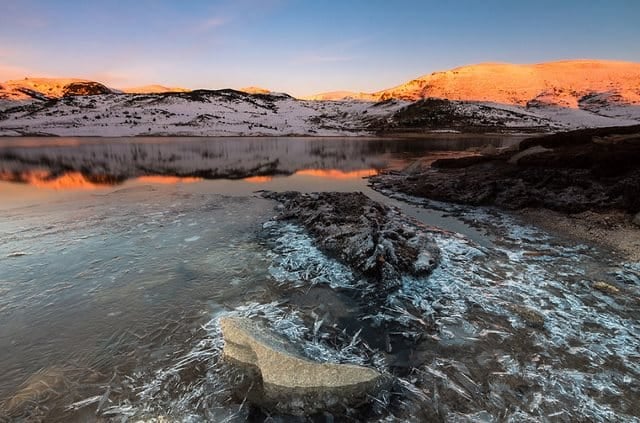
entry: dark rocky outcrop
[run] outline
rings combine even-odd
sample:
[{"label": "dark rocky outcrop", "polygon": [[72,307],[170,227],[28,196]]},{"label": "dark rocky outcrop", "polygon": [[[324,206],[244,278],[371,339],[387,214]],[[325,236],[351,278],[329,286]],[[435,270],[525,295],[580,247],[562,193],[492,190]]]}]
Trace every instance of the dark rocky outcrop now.
[{"label": "dark rocky outcrop", "polygon": [[308,194],[293,192],[265,193],[265,196],[282,202],[284,207],[278,218],[283,220],[292,219],[304,226],[315,239],[321,249],[348,265],[353,269],[377,283],[378,293],[382,298],[400,286],[402,275],[427,275],[439,262],[439,249],[425,231],[420,231],[415,222],[410,220],[397,211],[374,201],[361,193],[348,193],[328,192]]},{"label": "dark rocky outcrop", "polygon": [[111,94],[114,92],[104,85],[96,82],[86,81],[88,82],[74,82],[69,84],[64,87],[64,97],[77,96],[85,96],[96,95]]},{"label": "dark rocky outcrop", "polygon": [[51,98],[44,94],[34,90],[27,88],[18,88],[17,91],[27,95],[32,98],[39,100],[46,101],[51,99]]},{"label": "dark rocky outcrop", "polygon": [[407,105],[390,116],[379,119],[375,119],[370,122],[370,129],[381,134],[391,134],[418,133],[426,131],[447,129],[470,133],[499,132],[537,132],[547,127],[550,123],[541,118],[529,116],[517,111],[494,107],[488,104],[476,104],[470,107],[463,102],[437,98],[424,98]]},{"label": "dark rocky outcrop", "polygon": [[476,205],[493,205],[508,209],[519,209],[529,207],[542,208],[571,213],[588,211],[622,210],[632,214],[640,211],[640,126],[629,127],[589,129],[527,139],[520,144],[520,151],[494,155],[465,157],[435,161],[431,167],[418,174],[390,174],[378,176],[370,179],[374,188],[402,192],[410,195],[443,201]]},{"label": "dark rocky outcrop", "polygon": [[547,148],[558,148],[579,145],[591,144],[594,138],[600,137],[630,135],[636,135],[640,134],[640,125],[635,125],[631,126],[595,128],[591,128],[557,133],[538,137],[534,137],[523,140],[519,145],[520,151],[525,150],[534,146],[541,146]]}]

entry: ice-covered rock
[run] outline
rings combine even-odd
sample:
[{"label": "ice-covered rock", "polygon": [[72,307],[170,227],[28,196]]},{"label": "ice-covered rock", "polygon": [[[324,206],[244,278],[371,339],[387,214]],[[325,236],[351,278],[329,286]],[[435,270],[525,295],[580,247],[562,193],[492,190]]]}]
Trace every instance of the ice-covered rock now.
[{"label": "ice-covered rock", "polygon": [[265,196],[283,202],[284,208],[278,217],[283,220],[290,219],[297,221],[310,233],[321,249],[348,265],[354,270],[373,281],[381,298],[386,298],[389,293],[400,287],[402,275],[420,276],[429,274],[439,262],[440,252],[437,246],[427,231],[420,228],[418,223],[405,216],[397,210],[383,205],[372,200],[362,193],[349,193],[329,192],[306,194],[295,192],[265,193]]}]

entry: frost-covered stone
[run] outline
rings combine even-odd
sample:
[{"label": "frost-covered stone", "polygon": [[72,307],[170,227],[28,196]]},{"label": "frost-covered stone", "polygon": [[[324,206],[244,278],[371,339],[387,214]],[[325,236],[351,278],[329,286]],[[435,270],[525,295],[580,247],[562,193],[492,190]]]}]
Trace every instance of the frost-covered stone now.
[{"label": "frost-covered stone", "polygon": [[252,375],[252,391],[249,395],[251,400],[257,402],[262,406],[286,413],[305,414],[348,407],[364,399],[383,385],[383,375],[376,370],[356,365],[314,362],[298,353],[292,345],[268,329],[249,319],[237,317],[226,317],[220,320],[224,341],[223,358],[238,365]]},{"label": "frost-covered stone", "polygon": [[371,279],[377,284],[379,295],[384,296],[401,285],[402,275],[426,275],[433,270],[439,261],[440,252],[427,231],[421,230],[418,223],[405,216],[396,210],[376,202],[361,193],[344,193],[330,192],[307,194],[292,192],[284,193],[266,193],[265,196],[282,202],[284,207],[278,218],[296,220],[311,234],[321,249],[348,265],[354,270]]}]

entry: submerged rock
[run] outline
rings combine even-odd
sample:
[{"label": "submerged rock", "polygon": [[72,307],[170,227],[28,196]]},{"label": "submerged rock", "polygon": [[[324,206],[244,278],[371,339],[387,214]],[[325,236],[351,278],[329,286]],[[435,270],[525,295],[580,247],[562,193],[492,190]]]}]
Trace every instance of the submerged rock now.
[{"label": "submerged rock", "polygon": [[620,291],[618,288],[608,283],[602,281],[598,281],[593,284],[593,288],[597,290],[606,294],[614,295],[619,293]]},{"label": "submerged rock", "polygon": [[515,313],[530,327],[536,329],[544,329],[545,320],[544,315],[537,311],[529,307],[514,304],[509,308]]},{"label": "submerged rock", "polygon": [[418,224],[396,210],[376,202],[361,193],[346,193],[328,192],[308,194],[293,192],[265,193],[264,196],[283,202],[283,207],[277,219],[293,219],[305,227],[323,250],[377,283],[378,294],[385,297],[391,291],[400,287],[402,275],[425,275],[431,272],[439,262],[440,252],[436,244]]},{"label": "submerged rock", "polygon": [[384,385],[384,376],[374,369],[353,365],[314,362],[298,353],[292,345],[266,328],[248,318],[226,317],[220,321],[225,344],[223,352],[224,359],[237,365],[249,375],[252,383],[246,398],[258,405],[282,413],[305,415],[330,410],[341,410],[360,404]]},{"label": "submerged rock", "polygon": [[632,221],[635,225],[640,227],[640,212],[636,214]]},{"label": "submerged rock", "polygon": [[65,379],[63,369],[55,367],[51,367],[43,370],[33,375],[25,381],[20,390],[18,391],[4,403],[4,407],[8,415],[15,417],[21,415],[28,407],[36,405],[40,402],[47,399],[60,396],[59,392],[64,385]]}]

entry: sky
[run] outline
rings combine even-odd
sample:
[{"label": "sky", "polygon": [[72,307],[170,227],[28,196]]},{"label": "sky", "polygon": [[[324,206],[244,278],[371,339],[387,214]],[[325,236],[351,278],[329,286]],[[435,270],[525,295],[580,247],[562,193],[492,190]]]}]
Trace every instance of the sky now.
[{"label": "sky", "polygon": [[236,88],[258,86],[299,96],[337,90],[370,92],[391,87],[428,73],[481,62],[535,63],[547,61],[583,58],[640,61],[640,0],[438,0],[190,0],[174,1],[152,0],[0,0],[0,81],[30,77],[73,77],[96,80],[117,88],[154,84],[191,88]]}]

